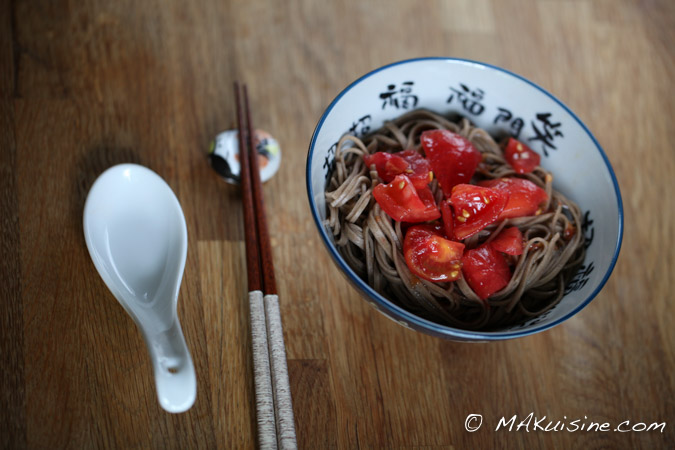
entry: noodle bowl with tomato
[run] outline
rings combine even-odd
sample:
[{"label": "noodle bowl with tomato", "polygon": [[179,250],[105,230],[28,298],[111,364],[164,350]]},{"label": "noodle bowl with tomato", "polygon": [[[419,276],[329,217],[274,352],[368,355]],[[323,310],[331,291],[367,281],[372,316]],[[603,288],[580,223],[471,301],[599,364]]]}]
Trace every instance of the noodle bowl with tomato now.
[{"label": "noodle bowl with tomato", "polygon": [[566,285],[584,260],[585,251],[580,208],[552,187],[553,174],[539,166],[539,155],[512,137],[499,145],[485,130],[474,126],[466,119],[455,122],[428,110],[416,110],[384,123],[382,128],[361,139],[350,135],[343,136],[338,143],[333,168],[326,188],[327,226],[333,235],[336,247],[349,266],[374,289],[415,314],[441,324],[473,330],[491,330],[521,323],[554,307],[564,295]]}]

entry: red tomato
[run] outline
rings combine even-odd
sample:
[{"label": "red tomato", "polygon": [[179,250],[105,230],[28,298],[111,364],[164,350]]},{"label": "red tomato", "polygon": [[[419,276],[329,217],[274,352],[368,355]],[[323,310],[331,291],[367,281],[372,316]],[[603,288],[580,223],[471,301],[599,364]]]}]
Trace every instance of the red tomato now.
[{"label": "red tomato", "polygon": [[573,238],[576,233],[576,228],[573,224],[569,223],[566,227],[563,233],[563,238],[567,241],[571,240]]},{"label": "red tomato", "polygon": [[505,157],[507,161],[514,169],[519,174],[531,173],[540,163],[540,155],[533,151],[529,147],[517,140],[510,137],[504,151]]},{"label": "red tomato", "polygon": [[474,234],[493,222],[497,219],[507,203],[508,199],[508,195],[503,192],[493,189],[467,184],[459,184],[453,188],[450,198],[450,202],[454,210],[454,220],[453,229],[454,235],[457,240],[462,240]]},{"label": "red tomato", "polygon": [[428,161],[413,149],[393,154],[384,152],[377,152],[371,155],[364,155],[364,161],[367,166],[375,165],[377,171],[380,178],[386,183],[391,182],[398,174],[406,174],[416,189],[421,189],[427,186],[432,179],[430,166]]},{"label": "red tomato", "polygon": [[431,166],[430,166],[429,161],[416,151],[413,149],[409,149],[396,154],[409,163],[409,167],[405,170],[405,174],[409,177],[416,189],[422,189],[428,185],[432,180]]},{"label": "red tomato", "polygon": [[523,236],[521,231],[516,227],[510,227],[502,230],[489,244],[497,251],[511,255],[521,255],[523,252]]},{"label": "red tomato", "polygon": [[443,200],[440,204],[441,216],[445,234],[448,239],[454,239],[454,226],[453,222],[454,220],[449,200]]},{"label": "red tomato", "polygon": [[531,181],[519,178],[499,178],[501,179],[487,180],[479,182],[480,186],[488,187],[509,194],[508,201],[498,219],[500,220],[510,218],[534,215],[540,212],[540,205],[547,201],[548,196],[544,190],[536,185]]},{"label": "red tomato", "polygon": [[[416,189],[418,195],[420,199],[423,203],[427,209],[432,209],[439,210],[437,205],[433,194],[430,188],[426,185],[420,189]],[[440,212],[438,216],[436,218],[440,217]]]},{"label": "red tomato", "polygon": [[428,191],[420,190],[422,197],[414,187],[408,177],[404,175],[397,175],[391,183],[387,184],[378,184],[373,190],[373,196],[382,209],[391,217],[395,220],[403,222],[423,222],[440,218],[440,212],[434,201],[433,196],[428,187],[424,188]]},{"label": "red tomato", "polygon": [[483,300],[507,286],[510,280],[512,275],[504,256],[489,245],[482,245],[475,249],[469,250],[465,253],[462,259],[462,271],[465,279],[474,292]]},{"label": "red tomato", "polygon": [[364,156],[364,162],[369,169],[374,164],[379,176],[385,183],[391,182],[395,177],[395,176],[405,172],[409,167],[409,163],[401,157],[391,153],[381,152],[377,152],[373,154]]},{"label": "red tomato", "polygon": [[441,225],[422,224],[413,226],[408,229],[404,239],[403,247],[405,260],[407,265],[413,274],[426,280],[434,282],[454,281],[460,278],[461,272],[461,260],[465,245],[444,238]]},{"label": "red tomato", "polygon": [[457,184],[469,183],[482,157],[481,153],[465,138],[448,130],[430,130],[422,133],[421,142],[432,169],[446,197],[450,196],[452,188]]}]

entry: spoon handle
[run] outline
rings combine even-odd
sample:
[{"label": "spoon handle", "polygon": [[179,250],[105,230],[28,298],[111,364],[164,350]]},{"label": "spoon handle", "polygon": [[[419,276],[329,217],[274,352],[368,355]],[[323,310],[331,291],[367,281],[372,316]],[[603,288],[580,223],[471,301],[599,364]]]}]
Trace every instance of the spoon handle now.
[{"label": "spoon handle", "polygon": [[196,378],[194,366],[179,322],[177,318],[168,330],[150,335],[144,333],[149,352],[152,360],[158,397],[161,407],[170,413],[180,413],[186,411],[193,405],[196,398]]}]

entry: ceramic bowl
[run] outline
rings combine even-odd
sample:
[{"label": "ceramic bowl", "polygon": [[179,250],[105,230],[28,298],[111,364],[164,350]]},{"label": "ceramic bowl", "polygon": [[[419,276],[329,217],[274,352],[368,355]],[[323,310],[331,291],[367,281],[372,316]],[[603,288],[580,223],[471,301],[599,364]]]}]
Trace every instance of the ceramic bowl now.
[{"label": "ceramic bowl", "polygon": [[[444,338],[467,341],[486,341],[516,338],[547,330],[567,320],[586,306],[599,292],[610,276],[618,256],[622,238],[623,214],[620,190],[614,173],[606,154],[583,122],[557,98],[527,79],[498,67],[473,61],[449,58],[421,58],[394,63],[377,69],[359,78],[339,93],[322,114],[311,139],[306,166],[306,181],[310,207],[319,233],[337,267],[376,309],[403,326]],[[325,190],[338,139],[347,132],[361,137],[408,111],[416,108],[425,108],[445,115],[458,113],[492,134],[500,135],[509,134],[529,144],[542,158],[541,165],[554,173],[554,187],[579,205],[583,213],[587,252],[583,265],[567,286],[566,293],[558,305],[541,315],[517,325],[494,331],[470,331],[443,325],[422,318],[399,306],[374,290],[347,265],[336,249],[331,232],[323,225],[326,217]]]}]

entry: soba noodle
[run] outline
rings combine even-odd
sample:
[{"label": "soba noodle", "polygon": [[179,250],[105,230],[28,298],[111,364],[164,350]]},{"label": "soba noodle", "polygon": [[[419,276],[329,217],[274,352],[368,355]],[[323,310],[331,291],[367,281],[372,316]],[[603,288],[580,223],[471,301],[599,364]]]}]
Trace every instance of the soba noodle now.
[{"label": "soba noodle", "polygon": [[[464,241],[467,249],[474,248],[490,240],[505,227],[517,226],[525,239],[523,254],[511,259],[513,274],[507,286],[483,302],[462,277],[457,282],[435,283],[415,277],[407,267],[402,251],[403,237],[401,224],[383,212],[372,196],[372,189],[381,182],[376,171],[366,167],[362,156],[380,151],[395,152],[420,147],[420,133],[430,129],[448,129],[466,138],[484,155],[473,179],[478,180],[517,176],[507,162],[499,146],[487,132],[471,125],[465,118],[456,123],[430,111],[417,110],[385,123],[383,127],[362,140],[350,135],[343,136],[337,146],[334,168],[327,185],[326,195],[328,214],[326,225],[333,233],[338,250],[355,272],[381,294],[412,312],[435,322],[468,329],[497,329],[521,323],[554,307],[563,296],[567,282],[584,259],[585,252],[580,207],[552,188],[553,175],[539,166],[531,173],[518,176],[526,178],[545,190],[548,195],[548,202],[540,215],[507,219],[492,224]],[[438,203],[443,194],[435,178],[430,186]],[[572,229],[577,231],[570,237],[564,233]]]}]

